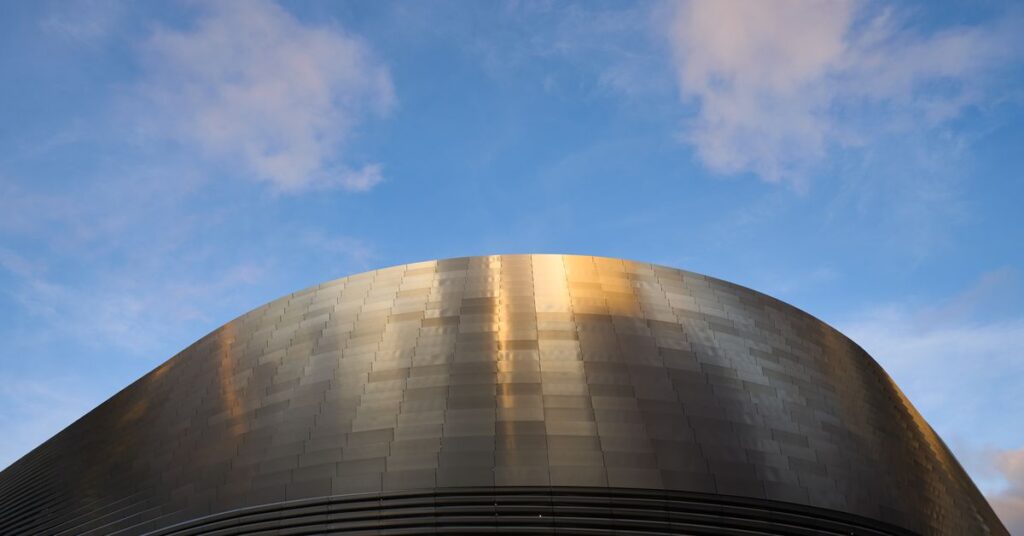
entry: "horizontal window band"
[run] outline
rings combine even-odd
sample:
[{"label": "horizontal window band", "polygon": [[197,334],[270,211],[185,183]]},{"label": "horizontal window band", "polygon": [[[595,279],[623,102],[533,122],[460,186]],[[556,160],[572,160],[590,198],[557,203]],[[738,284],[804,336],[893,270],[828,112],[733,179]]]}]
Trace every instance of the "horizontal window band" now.
[{"label": "horizontal window band", "polygon": [[[231,535],[262,531],[281,531],[290,534],[314,534],[371,531],[382,534],[405,534],[425,532],[487,532],[605,534],[625,532],[633,534],[734,534],[738,535],[779,534],[885,536],[910,536],[914,533],[898,527],[862,517],[831,510],[775,501],[698,493],[626,488],[546,487],[472,488],[448,488],[337,496],[281,502],[218,513],[162,528],[150,524],[149,529],[154,536],[181,536],[205,534]],[[137,532],[141,527],[131,527],[128,531]]]}]

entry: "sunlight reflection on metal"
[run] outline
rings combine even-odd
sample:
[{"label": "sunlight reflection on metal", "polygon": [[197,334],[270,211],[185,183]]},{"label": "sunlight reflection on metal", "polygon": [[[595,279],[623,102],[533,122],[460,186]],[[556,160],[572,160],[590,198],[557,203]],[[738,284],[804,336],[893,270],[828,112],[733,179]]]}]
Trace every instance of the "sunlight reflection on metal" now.
[{"label": "sunlight reflection on metal", "polygon": [[[594,525],[589,533],[616,530],[715,531],[718,525],[776,533],[783,523],[812,533],[905,534],[1006,534],[988,505],[936,434],[879,366],[845,335],[781,301],[721,280],[651,264],[588,256],[509,255],[421,262],[340,278],[270,302],[213,331],[0,474],[0,533],[70,532],[127,535],[186,523],[189,535],[243,519],[296,523],[313,532],[326,531],[325,518],[355,526],[362,522],[344,513],[348,507],[370,508],[373,529],[384,530],[400,519],[410,527],[494,527],[494,524],[551,532],[532,523],[579,523],[578,517],[560,512],[558,500],[584,509]],[[502,501],[529,501],[527,510],[505,510]],[[615,500],[652,510],[608,510]],[[421,502],[414,519],[400,505]],[[315,509],[292,500],[320,500]]]}]

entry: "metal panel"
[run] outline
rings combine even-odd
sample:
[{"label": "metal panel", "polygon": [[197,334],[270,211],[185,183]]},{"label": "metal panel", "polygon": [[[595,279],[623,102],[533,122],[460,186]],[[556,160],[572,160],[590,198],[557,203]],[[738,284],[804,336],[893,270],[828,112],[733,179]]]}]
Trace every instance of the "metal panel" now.
[{"label": "metal panel", "polygon": [[[515,255],[441,260],[382,269],[311,287],[258,308],[207,335],[0,473],[0,533],[136,534],[188,521],[196,532],[237,523],[322,532],[333,526],[385,531],[416,528],[399,522],[401,508],[414,508],[428,526],[474,531],[509,526],[547,530],[566,525],[589,530],[709,531],[718,522],[724,530],[783,531],[814,533],[815,522],[798,523],[780,513],[791,510],[816,519],[845,519],[866,533],[974,534],[1007,534],[954,457],[879,366],[853,342],[813,317],[771,297],[703,275],[643,263],[585,256]],[[510,485],[522,490],[524,502],[506,511],[494,498]],[[744,517],[718,503],[745,500],[749,511],[775,512]],[[483,509],[447,509],[448,501],[482,501]],[[427,490],[404,506],[394,500],[407,490]],[[574,488],[586,496],[580,511],[571,510]],[[351,493],[370,493],[375,499],[339,499]],[[446,495],[445,489],[476,490]]]}]

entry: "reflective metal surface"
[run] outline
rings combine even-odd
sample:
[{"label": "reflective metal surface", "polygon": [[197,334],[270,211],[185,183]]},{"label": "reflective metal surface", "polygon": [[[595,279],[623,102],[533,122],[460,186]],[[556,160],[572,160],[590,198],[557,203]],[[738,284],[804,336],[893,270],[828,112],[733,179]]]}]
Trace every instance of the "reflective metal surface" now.
[{"label": "reflective metal surface", "polygon": [[[282,530],[284,516],[319,515],[305,530],[318,533],[363,519],[337,506],[377,496],[375,509],[411,490],[430,490],[429,506],[417,506],[438,531],[445,497],[490,497],[484,501],[493,531],[500,504],[516,490],[554,507],[569,493],[598,495],[610,519],[629,517],[614,510],[643,502],[633,494],[669,490],[658,519],[682,516],[690,505],[728,503],[765,525],[742,530],[789,533],[751,511],[798,512],[856,526],[855,533],[1008,534],[952,455],[880,367],[854,343],[821,321],[773,298],[720,280],[660,266],[606,258],[550,255],[514,255],[433,261],[383,269],[329,282],[271,302],[217,329],[118,394],[0,474],[0,533],[103,534],[197,529],[197,518],[227,526],[242,516],[263,516],[264,530]],[[379,511],[358,527],[373,532],[389,532]],[[533,522],[531,530],[558,531],[557,514],[552,522]],[[522,505],[515,514],[532,520],[534,510]],[[701,514],[686,523],[719,524]],[[701,532],[669,524],[658,530]],[[465,530],[487,528],[466,520]]]}]

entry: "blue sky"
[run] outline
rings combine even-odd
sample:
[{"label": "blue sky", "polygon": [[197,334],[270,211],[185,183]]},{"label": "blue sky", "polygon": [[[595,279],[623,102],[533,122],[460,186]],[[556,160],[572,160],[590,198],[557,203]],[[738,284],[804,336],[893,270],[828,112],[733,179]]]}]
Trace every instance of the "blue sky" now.
[{"label": "blue sky", "polygon": [[1012,527],[1024,528],[1024,244],[1024,11],[1009,2],[639,2],[226,2],[124,3],[97,1],[7,3],[0,20],[0,466],[6,465],[208,331],[255,306],[308,285],[377,267],[450,256],[522,252],[580,253],[637,259],[702,272],[770,293],[818,316],[851,336],[878,359],[960,458]]}]

